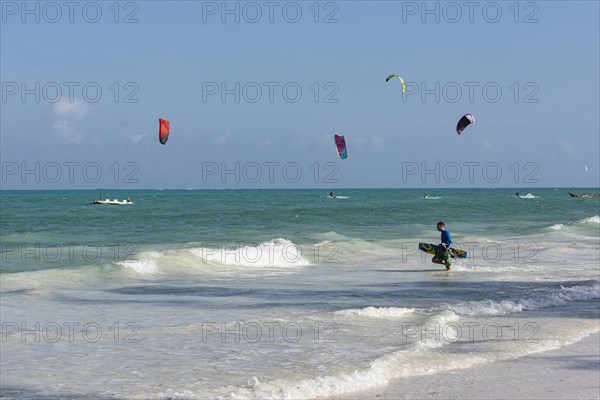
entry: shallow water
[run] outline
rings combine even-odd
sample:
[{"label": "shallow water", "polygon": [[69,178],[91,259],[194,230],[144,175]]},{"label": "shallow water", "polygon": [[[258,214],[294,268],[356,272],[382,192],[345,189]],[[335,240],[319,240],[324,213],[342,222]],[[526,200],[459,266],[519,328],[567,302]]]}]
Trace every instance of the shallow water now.
[{"label": "shallow water", "polygon": [[[540,189],[521,191],[525,198],[514,198],[514,189],[430,190],[426,199],[422,190],[338,190],[339,199],[328,199],[326,190],[182,190],[110,192],[74,191],[1,192],[2,248],[1,292],[2,356],[0,363],[3,394],[25,397],[56,396],[102,396],[127,398],[208,397],[291,398],[338,395],[384,385],[396,377],[418,376],[526,355],[566,345],[600,329],[600,199],[571,199],[566,190]],[[451,273],[430,262],[431,255],[417,251],[417,242],[439,243],[435,223],[444,220],[456,246],[469,251],[469,259],[455,261]],[[98,197],[133,198],[133,206],[89,205]]]}]

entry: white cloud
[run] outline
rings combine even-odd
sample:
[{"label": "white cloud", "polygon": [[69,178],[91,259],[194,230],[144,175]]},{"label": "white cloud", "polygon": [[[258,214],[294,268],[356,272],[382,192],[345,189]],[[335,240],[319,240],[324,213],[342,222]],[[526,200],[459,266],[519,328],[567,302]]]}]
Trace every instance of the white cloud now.
[{"label": "white cloud", "polygon": [[212,138],[213,144],[218,145],[224,145],[228,143],[229,135],[223,135],[219,136],[215,136]]},{"label": "white cloud", "polygon": [[384,145],[384,140],[382,137],[378,136],[373,136],[371,139],[371,144],[373,148],[377,150],[382,148]]},{"label": "white cloud", "polygon": [[575,145],[573,143],[569,143],[560,141],[558,143],[562,148],[564,152],[568,155],[572,155],[574,153],[575,149]]},{"label": "white cloud", "polygon": [[61,99],[61,100],[54,104],[54,111],[57,116],[64,118],[68,118],[77,120],[82,118],[88,114],[89,110],[89,106],[83,101],[79,99],[75,99],[71,102],[65,99]]},{"label": "white cloud", "polygon": [[381,136],[371,136],[369,137],[359,137],[353,138],[352,143],[352,147],[356,146],[356,148],[367,148],[371,150],[379,150],[384,147],[385,141]]},{"label": "white cloud", "polygon": [[54,123],[54,128],[60,138],[73,143],[81,143],[83,136],[77,131],[76,122],[86,116],[89,112],[89,106],[84,101],[77,99],[71,102],[65,99],[62,99],[53,105],[53,109],[54,113],[57,118]]},{"label": "white cloud", "polygon": [[54,124],[54,128],[60,137],[70,142],[77,143],[81,143],[82,139],[82,135],[76,131],[75,127],[74,122],[65,120],[56,120]]},{"label": "white cloud", "polygon": [[144,139],[146,135],[144,134],[139,133],[135,133],[135,134],[130,135],[130,140],[132,144],[134,144],[138,143],[143,139]]}]

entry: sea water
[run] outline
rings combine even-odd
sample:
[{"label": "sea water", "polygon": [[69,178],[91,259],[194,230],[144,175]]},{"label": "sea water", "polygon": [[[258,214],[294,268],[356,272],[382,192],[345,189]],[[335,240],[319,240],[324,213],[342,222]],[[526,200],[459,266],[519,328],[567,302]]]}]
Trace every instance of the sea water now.
[{"label": "sea water", "polygon": [[[394,379],[433,374],[527,355],[567,345],[600,330],[600,199],[570,198],[566,189],[521,189],[521,199],[510,189],[448,190],[338,190],[333,200],[322,190],[183,190],[97,191],[1,191],[1,227],[0,316],[2,327],[0,371],[2,396],[36,398],[47,396],[139,398],[297,398],[337,396],[385,386]],[[417,248],[418,242],[439,243],[440,235],[434,227],[444,220],[457,248],[469,251],[468,259],[455,260],[450,273]],[[91,205],[98,198],[132,198],[134,205]]]}]

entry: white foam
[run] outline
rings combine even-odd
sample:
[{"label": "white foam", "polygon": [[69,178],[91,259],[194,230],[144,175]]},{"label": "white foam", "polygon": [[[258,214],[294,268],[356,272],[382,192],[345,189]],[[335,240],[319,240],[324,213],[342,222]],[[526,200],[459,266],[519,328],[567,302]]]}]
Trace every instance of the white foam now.
[{"label": "white foam", "polygon": [[549,307],[561,306],[573,301],[586,301],[600,298],[600,282],[592,286],[575,286],[566,288],[562,287],[557,293],[545,295],[536,298],[522,299],[515,301],[506,300],[498,302],[499,301],[488,300],[455,305],[446,305],[443,309],[447,309],[461,315],[472,316],[481,316],[502,315],[522,312],[525,310],[536,310]]},{"label": "white foam", "polygon": [[600,224],[600,216],[598,215],[592,217],[586,218],[578,222],[585,223]]},{"label": "white foam", "polygon": [[258,378],[254,376],[248,380],[247,386],[251,389],[253,389],[260,384],[260,382]]},{"label": "white foam", "polygon": [[143,252],[137,256],[137,260],[127,260],[116,263],[121,266],[132,270],[137,273],[144,274],[153,274],[159,271],[157,263],[159,258],[161,257],[161,252]]},{"label": "white foam", "polygon": [[600,223],[600,216],[597,215],[590,217],[579,220],[565,224],[559,223],[560,224],[555,224],[549,227],[551,229],[557,231],[565,230],[565,228],[569,229],[568,228],[580,226],[595,227],[593,226]]},{"label": "white foam", "polygon": [[528,194],[521,196],[519,196],[519,198],[526,199],[534,199],[539,197],[532,195],[534,194],[529,193]]},{"label": "white foam", "polygon": [[[460,318],[458,314],[449,310],[445,310],[429,318],[425,325],[432,326],[445,326],[452,327],[448,324],[456,323]],[[421,341],[417,343],[417,347],[421,346],[428,348],[438,348],[443,346],[449,343],[449,337],[457,337],[453,332],[448,335],[442,335],[441,337],[437,337],[434,335],[426,335],[424,339],[421,336]]]},{"label": "white foam", "polygon": [[525,307],[523,304],[510,301],[505,301],[497,302],[490,300],[478,302],[471,302],[467,304],[449,305],[447,308],[461,315],[472,316],[482,316],[499,315],[522,312]]},{"label": "white foam", "polygon": [[[578,220],[567,224],[567,225],[582,224],[600,224],[600,216],[596,215],[594,216]],[[563,227],[566,225],[562,224],[554,224],[556,225],[551,226],[551,228],[558,227]]]},{"label": "white foam", "polygon": [[362,309],[354,309],[342,310],[334,312],[334,315],[345,317],[361,317],[383,319],[395,319],[402,318],[413,313],[416,310],[413,308],[407,308],[385,307],[367,307]]},{"label": "white foam", "polygon": [[353,393],[384,386],[394,379],[435,374],[441,372],[468,368],[475,365],[513,358],[555,349],[579,340],[598,330],[596,326],[591,326],[580,329],[566,340],[550,339],[535,343],[522,343],[518,346],[505,347],[503,351],[494,351],[478,353],[452,353],[451,356],[443,352],[432,351],[427,345],[420,343],[409,350],[397,351],[380,357],[372,361],[367,368],[361,370],[347,371],[314,378],[294,381],[281,379],[259,383],[251,389],[241,388],[230,392],[228,398],[287,399],[313,398],[337,396]]},{"label": "white foam", "polygon": [[261,267],[294,267],[311,265],[310,261],[302,255],[301,249],[290,240],[279,238],[267,242],[263,242],[257,245],[248,245],[234,248],[230,248],[225,245],[218,247],[205,247],[190,249],[191,253],[202,258],[202,262],[208,262],[234,266]]},{"label": "white foam", "polygon": [[600,298],[600,282],[590,286],[583,286],[563,287],[555,293],[543,295],[536,298],[521,299],[516,301],[508,300],[496,301],[492,300],[472,301],[464,304],[446,305],[427,310],[411,308],[381,307],[368,307],[361,309],[352,309],[336,311],[333,315],[345,317],[360,317],[378,319],[399,319],[416,312],[442,312],[434,317],[441,322],[456,321],[459,315],[468,316],[485,316],[504,315],[522,312],[526,310],[536,310],[549,307],[561,306],[573,301],[586,301]]},{"label": "white foam", "polygon": [[566,288],[561,286],[561,290],[559,294],[562,298],[568,301],[584,301],[593,299],[600,298],[600,283],[598,283],[593,286],[575,286]]}]

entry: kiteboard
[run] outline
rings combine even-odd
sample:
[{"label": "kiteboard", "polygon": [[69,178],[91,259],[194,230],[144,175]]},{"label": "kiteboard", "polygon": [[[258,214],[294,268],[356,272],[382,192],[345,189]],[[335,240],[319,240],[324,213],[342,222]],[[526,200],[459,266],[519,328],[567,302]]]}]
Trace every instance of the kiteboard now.
[{"label": "kiteboard", "polygon": [[[436,245],[427,243],[419,243],[419,249],[424,252],[435,255],[438,251],[441,251],[441,246]],[[467,252],[465,251],[452,248],[450,248],[450,252],[452,257],[455,258],[467,258]]]}]

